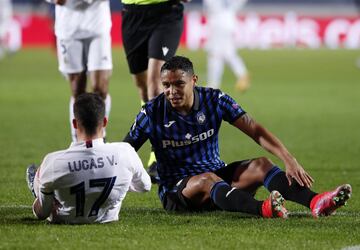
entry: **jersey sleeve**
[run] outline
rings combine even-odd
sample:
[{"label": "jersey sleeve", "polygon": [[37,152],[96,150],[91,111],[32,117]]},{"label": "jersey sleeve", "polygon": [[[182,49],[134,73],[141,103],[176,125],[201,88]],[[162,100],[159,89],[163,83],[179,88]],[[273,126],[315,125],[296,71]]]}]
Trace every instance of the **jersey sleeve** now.
[{"label": "jersey sleeve", "polygon": [[150,177],[144,168],[140,158],[133,148],[129,147],[128,154],[130,163],[132,167],[133,172],[133,176],[129,187],[129,191],[138,192],[143,192],[150,191],[151,187],[151,181]]},{"label": "jersey sleeve", "polygon": [[150,132],[151,130],[149,120],[145,107],[144,106],[138,114],[129,132],[123,141],[128,143],[137,151],[146,141],[149,137]]},{"label": "jersey sleeve", "polygon": [[220,92],[218,97],[218,101],[219,105],[222,115],[223,120],[228,121],[226,122],[232,123],[244,114],[246,113],[235,100],[228,95],[224,93]]}]

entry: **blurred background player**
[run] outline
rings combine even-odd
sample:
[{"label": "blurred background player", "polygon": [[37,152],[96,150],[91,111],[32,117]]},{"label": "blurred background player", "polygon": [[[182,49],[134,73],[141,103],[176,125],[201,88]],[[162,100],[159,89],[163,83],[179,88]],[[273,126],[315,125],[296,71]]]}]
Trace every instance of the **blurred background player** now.
[{"label": "blurred background player", "polygon": [[[152,99],[161,93],[162,89],[160,83],[160,69],[164,62],[174,56],[178,47],[183,28],[183,5],[179,0],[122,0],[123,7],[122,12],[122,35],[123,43],[130,72],[138,89],[142,104]],[[148,164],[150,171],[155,167],[155,155],[151,153]],[[182,0],[181,2],[188,2],[188,0]]]},{"label": "blurred background player", "polygon": [[93,93],[85,93],[77,97],[74,106],[75,118],[72,123],[76,131],[78,141],[72,143],[68,149],[51,153],[45,157],[39,169],[32,165],[27,169],[27,180],[29,188],[35,197],[33,205],[33,213],[39,219],[47,219],[55,223],[79,224],[92,223],[104,223],[118,220],[120,209],[124,198],[128,190],[140,192],[149,191],[151,187],[150,177],[146,172],[139,157],[131,146],[126,143],[104,143],[103,130],[107,123],[105,115],[105,105],[101,97]]},{"label": "blurred background player", "polygon": [[[70,124],[74,117],[72,108],[75,99],[81,94],[86,92],[87,84],[87,73],[89,75],[92,86],[92,90],[97,93],[105,100],[106,108],[106,116],[109,117],[111,106],[111,99],[108,93],[108,88],[112,67],[111,40],[110,30],[111,28],[111,16],[109,2],[108,0],[45,0],[56,5],[55,10],[55,33],[57,41],[57,50],[59,65],[59,70],[69,79],[72,95],[70,101]],[[76,142],[76,134],[74,129],[71,125],[71,132],[72,140]]]},{"label": "blurred background player", "polygon": [[221,83],[225,62],[229,65],[231,69],[237,77],[237,81],[235,86],[237,90],[241,92],[247,90],[249,87],[249,78],[247,69],[242,59],[238,54],[235,38],[235,31],[237,28],[237,16],[238,12],[245,4],[247,0],[219,0],[215,1],[211,0],[205,0],[203,1],[208,20],[208,39],[206,45],[206,49],[208,53],[207,58],[207,75],[208,87],[219,88]]},{"label": "blurred background player", "polygon": [[0,59],[4,57],[8,53],[13,53],[17,51],[21,48],[22,42],[21,28],[19,22],[13,18],[13,11],[12,4],[11,0],[0,0]]}]

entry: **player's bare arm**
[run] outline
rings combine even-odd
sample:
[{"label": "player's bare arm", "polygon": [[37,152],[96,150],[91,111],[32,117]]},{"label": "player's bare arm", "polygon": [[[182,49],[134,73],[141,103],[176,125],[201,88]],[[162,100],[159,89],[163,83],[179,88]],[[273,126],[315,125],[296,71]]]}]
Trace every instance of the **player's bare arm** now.
[{"label": "player's bare arm", "polygon": [[248,114],[244,114],[232,124],[250,137],[261,146],[269,152],[276,156],[284,162],[286,169],[286,175],[290,186],[293,178],[302,186],[311,187],[314,180],[304,169],[291,154],[279,139],[269,131],[251,118]]}]

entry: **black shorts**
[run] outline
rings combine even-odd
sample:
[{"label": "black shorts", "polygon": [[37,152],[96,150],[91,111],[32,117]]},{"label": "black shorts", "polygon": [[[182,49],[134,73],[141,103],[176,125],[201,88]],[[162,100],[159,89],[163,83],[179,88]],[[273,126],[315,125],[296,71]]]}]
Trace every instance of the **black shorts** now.
[{"label": "black shorts", "polygon": [[[186,197],[183,196],[182,192],[185,188],[189,179],[193,176],[188,176],[178,182],[178,184],[174,186],[171,192],[166,192],[163,197],[161,201],[164,209],[168,211],[178,211],[182,212],[199,211],[205,211],[218,210],[217,206],[210,200],[207,204],[205,204],[200,208],[192,206]],[[216,170],[214,173],[230,185],[231,185],[233,179],[234,173],[238,167],[243,167],[249,164],[250,160],[245,160],[241,161],[237,161],[230,164],[223,168]]]},{"label": "black shorts", "polygon": [[145,5],[125,4],[123,5],[122,16],[122,38],[125,51],[130,72],[135,75],[148,69],[148,59],[152,58],[166,61],[175,55],[183,28],[183,5],[177,1],[171,1],[162,3]]}]

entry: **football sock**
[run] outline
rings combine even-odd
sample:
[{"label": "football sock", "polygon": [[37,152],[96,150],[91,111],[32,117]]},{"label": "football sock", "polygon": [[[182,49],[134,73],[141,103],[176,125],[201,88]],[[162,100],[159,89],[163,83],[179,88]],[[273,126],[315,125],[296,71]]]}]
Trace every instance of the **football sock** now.
[{"label": "football sock", "polygon": [[109,117],[111,109],[111,98],[110,94],[107,94],[107,95],[104,101],[105,103],[105,115],[109,120]]},{"label": "football sock", "polygon": [[249,193],[239,189],[233,188],[230,185],[223,181],[218,181],[220,182],[215,183],[211,190],[210,195],[211,199],[214,203],[216,205],[221,209],[227,211],[240,212],[247,213],[255,215],[261,215],[262,207],[262,201],[255,200],[253,196]]},{"label": "football sock", "polygon": [[210,53],[208,54],[207,65],[207,87],[215,88],[219,88],[220,86],[221,80],[223,73],[224,67],[224,63],[223,58],[219,55],[215,55]]},{"label": "football sock", "polygon": [[232,70],[239,79],[247,74],[247,69],[241,57],[240,57],[235,53],[233,54],[227,55],[225,56],[227,61],[228,61],[230,66]]},{"label": "football sock", "polygon": [[305,187],[299,185],[296,180],[293,180],[291,186],[289,186],[286,176],[285,172],[276,166],[274,166],[267,174],[264,180],[264,185],[270,192],[276,190],[280,192],[282,196],[286,199],[303,205],[310,208],[310,203],[312,199],[317,193],[313,192],[309,188]]},{"label": "football sock", "polygon": [[[111,98],[110,94],[107,94],[107,95],[104,101],[105,103],[105,115],[109,121],[109,117],[111,109]],[[102,136],[106,137],[106,128],[104,128],[104,135]]]},{"label": "football sock", "polygon": [[75,100],[76,99],[72,96],[71,95],[69,106],[69,117],[70,121],[71,137],[73,142],[76,142],[77,141],[76,130],[73,126],[72,121],[74,118],[74,114],[73,107]]}]

